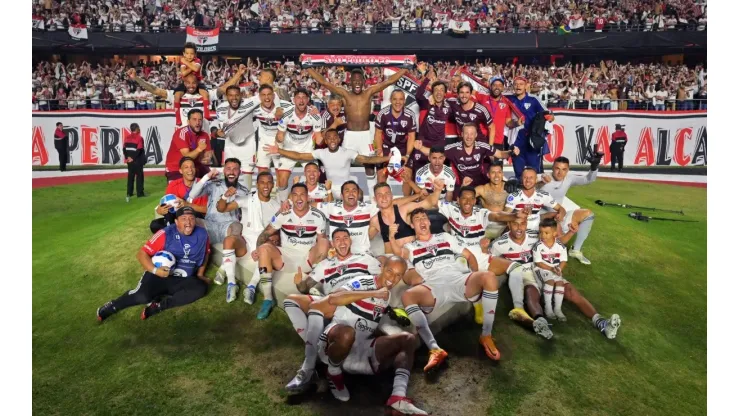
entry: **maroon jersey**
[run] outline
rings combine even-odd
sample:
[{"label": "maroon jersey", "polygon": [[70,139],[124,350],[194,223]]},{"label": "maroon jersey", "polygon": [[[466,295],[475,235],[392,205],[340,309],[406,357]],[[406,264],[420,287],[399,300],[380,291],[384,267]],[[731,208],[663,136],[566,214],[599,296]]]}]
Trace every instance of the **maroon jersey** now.
[{"label": "maroon jersey", "polygon": [[402,155],[406,155],[407,142],[409,133],[417,131],[417,126],[414,114],[411,110],[404,108],[402,113],[396,118],[392,112],[391,107],[386,107],[379,112],[376,118],[375,128],[383,133],[383,141],[382,146],[384,155],[390,155],[390,148],[397,147]]},{"label": "maroon jersey", "polygon": [[445,146],[445,156],[458,173],[460,185],[464,177],[470,177],[473,181],[471,186],[476,186],[485,184],[489,181],[487,177],[487,169],[490,163],[490,159],[496,151],[490,147],[489,144],[476,141],[470,154],[467,153],[462,142],[452,144]]},{"label": "maroon jersey", "polygon": [[[323,110],[321,113],[321,118],[323,123],[322,130],[328,129],[335,121],[335,117],[327,110]],[[338,133],[341,140],[344,140],[344,135],[347,129],[347,125],[348,124],[344,123],[339,125],[336,129]],[[343,111],[342,111],[338,116],[347,119]]]},{"label": "maroon jersey", "polygon": [[478,132],[477,140],[488,144],[488,139],[482,130],[481,125],[489,126],[493,121],[489,111],[482,104],[475,102],[473,106],[470,110],[464,110],[458,99],[447,100],[452,109],[452,116],[456,124],[458,131],[458,135],[462,138],[462,129],[464,124],[469,123],[476,123]]},{"label": "maroon jersey", "polygon": [[440,106],[430,104],[429,100],[425,97],[424,92],[430,79],[425,79],[417,89],[416,96],[416,100],[419,107],[419,137],[425,147],[446,146],[446,141],[445,126],[452,114],[452,109],[446,101]]}]

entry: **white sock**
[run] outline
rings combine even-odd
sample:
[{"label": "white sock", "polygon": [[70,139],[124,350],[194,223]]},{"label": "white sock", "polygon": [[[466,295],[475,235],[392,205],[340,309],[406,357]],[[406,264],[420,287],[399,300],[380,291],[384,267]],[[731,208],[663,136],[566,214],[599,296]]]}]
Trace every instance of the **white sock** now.
[{"label": "white sock", "polygon": [[324,328],[324,316],[322,312],[313,309],[308,312],[305,342],[305,355],[304,362],[301,368],[307,372],[314,370],[318,352],[318,342]]},{"label": "white sock", "polygon": [[329,375],[336,376],[342,375],[341,365],[341,361],[340,363],[335,363],[330,360],[329,361],[328,370],[327,370]]},{"label": "white sock", "polygon": [[[253,174],[251,173],[247,173],[249,174],[242,174],[240,178],[240,181],[249,191],[251,188],[253,178]],[[243,183],[242,180],[241,180],[243,177]]]},{"label": "white sock", "polygon": [[375,173],[371,176],[366,175],[369,197],[373,198],[373,191],[374,187],[377,183],[377,177]]},{"label": "white sock", "polygon": [[306,339],[307,317],[305,313],[301,310],[300,305],[294,301],[289,299],[285,299],[283,305],[284,303],[284,309],[297,333],[302,339],[305,343]]},{"label": "white sock", "polygon": [[429,350],[440,349],[429,327],[426,317],[421,310],[418,305],[414,304],[406,307],[405,310],[411,322],[416,328],[419,335],[426,345]]},{"label": "white sock", "polygon": [[483,290],[482,295],[482,304],[484,313],[483,317],[482,332],[482,336],[491,335],[493,325],[495,317],[495,310],[497,305],[498,297],[498,290],[493,291],[489,291]]},{"label": "white sock", "polygon": [[509,273],[508,286],[510,290],[514,307],[515,308],[524,308],[524,297],[523,274],[523,267],[519,267],[514,269]]},{"label": "white sock", "polygon": [[236,259],[235,250],[231,249],[224,249],[223,252],[222,267],[226,273],[228,284],[236,284],[235,273]]},{"label": "white sock", "polygon": [[552,300],[554,287],[546,283],[543,290],[544,296],[544,301],[545,311],[546,315],[552,315],[553,313]]},{"label": "white sock", "polygon": [[290,188],[288,187],[284,188],[280,188],[278,191],[278,201],[281,202],[285,201],[287,200],[290,193]]},{"label": "white sock", "polygon": [[272,272],[268,272],[261,270],[260,273],[260,287],[262,291],[265,300],[273,300],[272,291]]},{"label": "white sock", "polygon": [[260,274],[259,267],[255,267],[253,273],[251,280],[249,281],[248,286],[251,286],[255,288],[255,292],[260,280]]},{"label": "white sock", "polygon": [[562,286],[556,286],[554,290],[554,311],[558,314],[562,314],[562,306],[564,295],[564,287]]},{"label": "white sock", "polygon": [[391,396],[397,396],[406,397],[407,389],[408,384],[410,376],[410,371],[406,369],[402,368],[398,368],[395,370],[395,374]]},{"label": "white sock", "polygon": [[582,246],[589,234],[594,220],[594,215],[592,214],[586,218],[580,223],[578,227],[579,227],[574,244],[573,245],[573,250],[577,251],[581,251]]}]

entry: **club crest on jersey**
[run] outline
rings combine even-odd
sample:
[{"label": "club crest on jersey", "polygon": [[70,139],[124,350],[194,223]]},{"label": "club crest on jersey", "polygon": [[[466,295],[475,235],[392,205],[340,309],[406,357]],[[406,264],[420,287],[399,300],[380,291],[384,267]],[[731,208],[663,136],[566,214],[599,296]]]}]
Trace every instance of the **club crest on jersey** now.
[{"label": "club crest on jersey", "polygon": [[480,156],[479,154],[475,154],[473,157],[476,162],[480,161]]},{"label": "club crest on jersey", "polygon": [[[342,264],[342,265],[337,266],[336,271],[339,275],[343,275],[346,271],[347,269],[347,265]],[[355,283],[357,283],[356,281]]]},{"label": "club crest on jersey", "polygon": [[437,247],[438,246],[435,245],[427,247],[427,252],[431,254],[432,256],[436,256],[437,252]]},{"label": "club crest on jersey", "polygon": [[343,216],[343,221],[345,224],[345,225],[349,226],[353,223],[354,217],[352,216]]},{"label": "club crest on jersey", "polygon": [[471,120],[475,120],[477,116],[474,114],[470,114],[469,116]]},{"label": "club crest on jersey", "polygon": [[400,122],[403,129],[404,128],[407,126],[407,121],[403,120]]},{"label": "club crest on jersey", "polygon": [[302,237],[302,236],[306,231],[306,227],[304,226],[297,226],[295,229],[298,237]]},{"label": "club crest on jersey", "polygon": [[468,226],[461,226],[460,231],[463,236],[467,236],[467,235],[470,231],[470,227]]},{"label": "club crest on jersey", "polygon": [[499,108],[503,110],[504,108],[505,110],[506,105],[505,103],[499,103]]},{"label": "club crest on jersey", "polygon": [[531,105],[531,103],[524,103],[524,107],[527,111],[530,107]]},{"label": "club crest on jersey", "polygon": [[373,311],[373,320],[377,320],[383,313],[384,308],[383,307],[379,305],[375,305]]}]

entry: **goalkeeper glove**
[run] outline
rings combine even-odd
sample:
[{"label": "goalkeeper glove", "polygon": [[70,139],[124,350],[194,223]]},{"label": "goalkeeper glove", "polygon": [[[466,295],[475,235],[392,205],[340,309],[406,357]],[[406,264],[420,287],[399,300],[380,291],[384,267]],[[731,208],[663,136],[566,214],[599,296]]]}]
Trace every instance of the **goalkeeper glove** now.
[{"label": "goalkeeper glove", "polygon": [[393,308],[388,305],[386,312],[390,318],[401,326],[410,326],[411,322],[406,313],[404,309],[400,308]]},{"label": "goalkeeper glove", "polygon": [[511,194],[512,193],[516,192],[519,188],[519,183],[517,179],[513,178],[508,180],[505,184],[504,188],[506,192]]}]

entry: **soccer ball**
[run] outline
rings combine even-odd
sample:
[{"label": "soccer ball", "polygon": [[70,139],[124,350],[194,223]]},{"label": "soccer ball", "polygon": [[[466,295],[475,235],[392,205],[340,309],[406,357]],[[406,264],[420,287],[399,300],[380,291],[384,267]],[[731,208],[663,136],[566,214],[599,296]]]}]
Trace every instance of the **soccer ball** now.
[{"label": "soccer ball", "polygon": [[167,194],[160,199],[160,205],[166,205],[170,207],[168,211],[172,214],[175,214],[176,210],[177,198],[175,195],[171,194]]},{"label": "soccer ball", "polygon": [[152,257],[152,261],[155,267],[159,268],[164,267],[168,267],[171,271],[176,262],[176,260],[173,254],[167,251],[159,251]]}]

